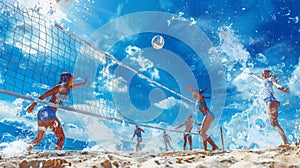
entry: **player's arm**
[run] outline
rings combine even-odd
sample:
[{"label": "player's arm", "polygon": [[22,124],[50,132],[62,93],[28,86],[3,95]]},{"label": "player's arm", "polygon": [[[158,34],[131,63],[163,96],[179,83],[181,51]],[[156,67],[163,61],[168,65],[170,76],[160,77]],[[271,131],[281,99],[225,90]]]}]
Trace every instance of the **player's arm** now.
[{"label": "player's arm", "polygon": [[72,85],[70,88],[72,90],[78,87],[80,87],[86,84],[88,80],[88,77],[87,79],[86,77],[84,82],[77,83]]},{"label": "player's arm", "polygon": [[272,81],[273,85],[278,89],[284,92],[288,93],[290,90],[288,88],[284,88],[283,86],[279,84],[274,81]]},{"label": "player's arm", "polygon": [[[55,87],[50,90],[46,92],[37,99],[44,100],[46,98],[55,94],[58,92],[58,88],[57,86]],[[33,102],[30,106],[27,107],[26,111],[29,113],[31,113],[34,108],[37,104],[37,102]]]},{"label": "player's arm", "polygon": [[197,120],[195,123],[196,125],[201,126],[202,124],[197,122]]},{"label": "player's arm", "polygon": [[184,122],[175,128],[176,129],[177,129],[185,125],[186,123],[186,121]]},{"label": "player's arm", "polygon": [[197,93],[197,90],[195,90],[190,86],[187,87],[188,90],[194,92],[192,93]]},{"label": "player's arm", "polygon": [[133,135],[131,139],[132,141],[135,136],[136,132],[136,131],[137,130],[135,130]]},{"label": "player's arm", "polygon": [[260,82],[263,82],[263,79],[257,75],[251,72],[248,74],[252,76]]}]

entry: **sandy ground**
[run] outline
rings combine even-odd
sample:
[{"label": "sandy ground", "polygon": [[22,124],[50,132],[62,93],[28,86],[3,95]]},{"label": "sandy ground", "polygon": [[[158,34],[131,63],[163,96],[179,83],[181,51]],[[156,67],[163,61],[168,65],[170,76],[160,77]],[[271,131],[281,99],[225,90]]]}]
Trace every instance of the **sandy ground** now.
[{"label": "sandy ground", "polygon": [[140,152],[136,153],[132,152],[90,152],[68,151],[58,153],[54,151],[38,152],[34,152],[25,156],[7,158],[4,156],[1,157],[0,167],[7,168],[12,168],[17,167],[24,168],[47,167],[55,168],[59,167],[80,168],[99,168],[103,167],[108,168],[127,168],[125,167],[135,168],[139,167],[144,168],[166,167],[195,168],[211,168],[218,167],[222,168],[226,167],[235,168],[258,168],[262,167],[275,168],[287,167],[288,168],[300,168],[300,146],[281,146],[277,148],[260,150],[262,149],[235,150],[225,151],[220,150],[218,151],[205,151],[201,150],[185,151],[153,152]]}]

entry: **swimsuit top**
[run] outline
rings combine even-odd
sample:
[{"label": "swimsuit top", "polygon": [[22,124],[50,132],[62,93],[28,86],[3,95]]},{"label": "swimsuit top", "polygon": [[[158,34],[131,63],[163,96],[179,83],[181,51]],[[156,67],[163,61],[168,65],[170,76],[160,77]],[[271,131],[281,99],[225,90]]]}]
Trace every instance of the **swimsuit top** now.
[{"label": "swimsuit top", "polygon": [[198,102],[198,108],[200,108],[206,104],[204,100],[203,102]]},{"label": "swimsuit top", "polygon": [[139,130],[135,130],[137,131],[135,132],[137,136],[138,137],[142,137],[141,132],[141,130],[137,129]]},{"label": "swimsuit top", "polygon": [[69,98],[69,89],[65,94],[59,93],[58,93],[55,95],[56,99],[56,101],[55,102],[59,104],[61,104],[61,103]]},{"label": "swimsuit top", "polygon": [[56,99],[57,104],[58,103],[61,103],[69,98],[69,94],[61,94],[59,93],[55,95]]},{"label": "swimsuit top", "polygon": [[262,82],[261,89],[260,94],[261,94],[263,98],[267,98],[268,97],[273,96],[274,91],[273,90],[273,83],[270,79],[266,79]]}]

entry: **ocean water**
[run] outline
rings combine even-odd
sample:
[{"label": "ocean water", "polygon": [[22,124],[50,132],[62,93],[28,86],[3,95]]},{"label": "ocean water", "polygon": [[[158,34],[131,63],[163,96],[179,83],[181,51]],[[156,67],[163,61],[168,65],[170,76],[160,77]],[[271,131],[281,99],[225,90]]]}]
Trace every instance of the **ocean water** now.
[{"label": "ocean water", "polygon": [[[300,136],[299,99],[300,91],[298,86],[300,73],[299,64],[300,43],[299,45],[300,28],[299,24],[300,4],[296,1],[251,1],[247,0],[237,1],[202,1],[184,0],[180,1],[162,0],[151,0],[147,1],[129,0],[122,2],[117,2],[106,0],[49,1],[25,0],[11,1],[1,0],[1,31],[0,35],[1,55],[0,88],[24,95],[36,97],[56,84],[61,71],[80,72],[86,76],[78,76],[77,81],[83,80],[87,75],[91,83],[91,88],[78,92],[74,91],[73,100],[64,104],[67,106],[108,117],[108,119],[63,109],[59,109],[57,114],[62,124],[67,137],[63,150],[120,151],[135,151],[135,140],[130,141],[136,124],[145,129],[142,146],[146,150],[164,150],[162,130],[166,129],[173,139],[172,143],[178,151],[182,149],[182,133],[171,131],[184,121],[189,114],[193,114],[193,119],[201,122],[203,117],[197,110],[191,94],[186,90],[187,86],[202,89],[209,88],[205,93],[208,97],[207,104],[216,117],[208,133],[221,148],[220,128],[222,126],[225,149],[260,148],[276,147],[282,143],[278,133],[270,124],[259,94],[259,83],[248,74],[252,72],[260,75],[265,68],[271,70],[283,86],[291,89],[290,94],[275,90],[275,96],[281,103],[278,120],[291,143],[299,141]],[[73,39],[72,34],[100,50],[108,53],[125,66],[118,64],[110,59],[97,58],[93,60],[86,56],[75,56],[79,51],[68,48],[65,59],[70,61],[67,66],[60,66],[61,62],[54,62],[56,56],[38,48],[32,43],[27,45],[13,44],[5,40],[9,35],[7,31],[11,25],[5,19],[9,9],[3,8],[3,4],[7,4],[23,11],[28,11],[42,17],[49,25],[60,24],[67,33],[63,34],[67,38]],[[37,131],[36,108],[33,114],[26,114],[25,109],[31,102],[23,98],[0,93],[0,147],[1,153],[11,156],[22,154],[22,150],[35,136]],[[34,150],[50,150],[55,148],[56,138],[49,130],[44,139]],[[161,35],[165,42],[162,49],[152,48],[151,41],[155,35]],[[193,148],[202,148],[202,140],[196,134],[200,127],[194,126]],[[35,67],[21,62],[25,60],[36,61]],[[47,35],[38,43],[47,46]],[[27,74],[26,69],[35,69],[36,74]],[[19,26],[13,30],[28,30]],[[13,83],[23,86],[12,88]],[[11,71],[21,66],[23,70]],[[9,17],[18,17],[12,12]]]}]

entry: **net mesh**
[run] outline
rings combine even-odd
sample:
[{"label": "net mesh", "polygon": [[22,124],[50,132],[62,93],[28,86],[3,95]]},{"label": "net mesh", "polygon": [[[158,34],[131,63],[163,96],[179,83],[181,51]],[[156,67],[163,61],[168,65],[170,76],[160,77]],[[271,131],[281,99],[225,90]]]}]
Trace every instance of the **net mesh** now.
[{"label": "net mesh", "polygon": [[[157,87],[167,92],[167,96],[175,98],[167,101],[160,102],[166,106],[173,106],[181,99],[193,104],[193,101],[144,75],[138,71],[119,61],[114,57],[96,48],[87,42],[77,36],[66,31],[59,25],[50,23],[41,16],[29,10],[22,10],[9,4],[0,1],[0,45],[1,49],[0,62],[1,66],[0,73],[0,86],[1,92],[5,94],[22,98],[31,101],[36,100],[37,97],[56,85],[62,72],[71,72],[75,77],[75,83],[83,81],[88,76],[88,84],[73,91],[70,100],[59,107],[63,109],[78,112],[96,117],[134,124],[138,121],[124,109],[118,109],[115,102],[123,101],[122,94],[117,94],[128,91],[128,85],[124,79],[132,77],[138,76],[135,83],[129,83],[135,92],[142,92],[146,87],[142,86]],[[146,110],[141,108],[150,106],[150,101],[142,101],[134,100],[135,104],[141,111]],[[112,73],[118,67],[118,71],[122,71],[122,76]],[[148,125],[148,127],[163,129],[158,127]],[[1,96],[5,99],[11,99],[6,96]],[[139,118],[147,118],[147,114]],[[138,96],[132,99],[139,99]],[[39,102],[46,104],[46,101]],[[170,110],[165,112],[169,114]]]}]

